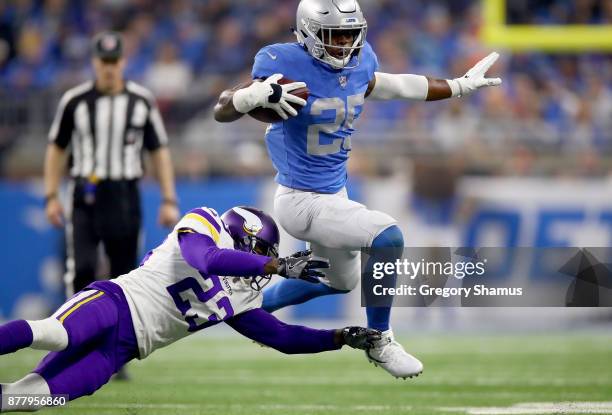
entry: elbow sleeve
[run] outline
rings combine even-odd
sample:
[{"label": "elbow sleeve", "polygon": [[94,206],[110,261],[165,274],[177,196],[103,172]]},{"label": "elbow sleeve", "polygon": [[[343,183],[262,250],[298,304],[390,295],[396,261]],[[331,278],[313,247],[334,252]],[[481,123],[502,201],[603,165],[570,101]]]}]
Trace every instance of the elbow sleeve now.
[{"label": "elbow sleeve", "polygon": [[368,98],[375,100],[391,100],[396,99],[419,100],[426,100],[428,93],[428,81],[425,76],[409,74],[391,74],[375,72],[376,82]]}]

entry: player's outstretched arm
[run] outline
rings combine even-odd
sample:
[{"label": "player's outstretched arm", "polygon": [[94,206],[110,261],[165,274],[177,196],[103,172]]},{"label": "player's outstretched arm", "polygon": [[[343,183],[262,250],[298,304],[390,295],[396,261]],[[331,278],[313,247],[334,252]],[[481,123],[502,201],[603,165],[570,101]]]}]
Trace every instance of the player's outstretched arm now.
[{"label": "player's outstretched arm", "polygon": [[268,275],[277,274],[283,277],[301,279],[311,282],[319,282],[319,278],[325,275],[320,269],[329,267],[329,260],[322,258],[313,257],[310,251],[299,252],[289,257],[281,258],[274,258],[231,249],[219,248],[210,236],[198,233],[188,228],[178,229],[178,237],[181,253],[186,262],[191,266],[206,274],[250,277],[260,275]]},{"label": "player's outstretched arm", "polygon": [[466,96],[483,87],[496,86],[502,83],[501,78],[485,78],[486,71],[499,59],[499,53],[493,52],[479,62],[462,77],[451,80],[435,79],[419,75],[405,74],[391,74],[376,72],[374,77],[370,83],[365,96],[375,100],[386,100],[401,99],[434,101],[454,97]]},{"label": "player's outstretched arm", "polygon": [[273,348],[283,353],[290,354],[307,354],[340,349],[343,345],[347,345],[351,347],[366,350],[372,347],[373,343],[381,337],[381,331],[359,327],[348,327],[336,330],[319,330],[303,326],[286,324],[262,309],[258,308],[240,314],[225,321],[229,325],[241,334],[257,342]]},{"label": "player's outstretched arm", "polygon": [[237,120],[245,114],[258,107],[269,108],[275,111],[284,120],[297,115],[297,110],[290,105],[293,103],[302,106],[306,105],[306,101],[290,93],[293,90],[304,88],[306,84],[302,82],[294,82],[281,85],[277,82],[283,78],[283,74],[274,74],[263,80],[258,80],[245,84],[241,84],[229,90],[224,91],[221,95],[214,109],[214,116],[216,121],[223,122],[231,122]]}]

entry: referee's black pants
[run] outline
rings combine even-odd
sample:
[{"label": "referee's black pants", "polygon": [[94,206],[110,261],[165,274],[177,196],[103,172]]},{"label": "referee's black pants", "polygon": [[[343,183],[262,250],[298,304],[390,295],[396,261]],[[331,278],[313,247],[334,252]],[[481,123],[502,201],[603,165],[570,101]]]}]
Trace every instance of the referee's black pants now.
[{"label": "referee's black pants", "polygon": [[72,206],[67,211],[66,238],[67,269],[65,277],[66,291],[68,295],[78,292],[95,280],[98,263],[98,248],[101,242],[110,262],[110,279],[129,272],[136,267],[138,259],[141,216],[140,194],[137,180],[105,181],[99,182],[94,191],[85,180],[77,179],[73,182]]}]

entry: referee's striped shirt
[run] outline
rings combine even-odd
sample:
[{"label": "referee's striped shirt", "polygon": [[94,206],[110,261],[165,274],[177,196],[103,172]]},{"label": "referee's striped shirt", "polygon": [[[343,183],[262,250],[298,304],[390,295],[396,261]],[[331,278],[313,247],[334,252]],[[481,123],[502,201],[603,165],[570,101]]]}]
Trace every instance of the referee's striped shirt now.
[{"label": "referee's striped shirt", "polygon": [[70,89],[63,95],[49,133],[49,141],[64,149],[71,145],[72,156],[71,177],[76,178],[88,178],[94,175],[99,179],[122,180],[138,179],[143,175],[142,148],[153,151],[167,144],[168,138],[158,109],[152,93],[145,88],[131,81],[127,81],[123,91],[116,95],[105,95],[96,90],[94,82],[90,81]]}]

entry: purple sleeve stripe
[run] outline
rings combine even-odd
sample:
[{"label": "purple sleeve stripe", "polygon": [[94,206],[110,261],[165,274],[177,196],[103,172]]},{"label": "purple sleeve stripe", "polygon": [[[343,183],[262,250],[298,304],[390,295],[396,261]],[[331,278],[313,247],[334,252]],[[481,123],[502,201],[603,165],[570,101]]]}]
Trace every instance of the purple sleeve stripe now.
[{"label": "purple sleeve stripe", "polygon": [[215,228],[217,232],[221,232],[221,228],[217,221],[207,212],[201,208],[197,208],[192,210],[188,213],[193,213],[198,215],[202,217],[206,220]]}]

